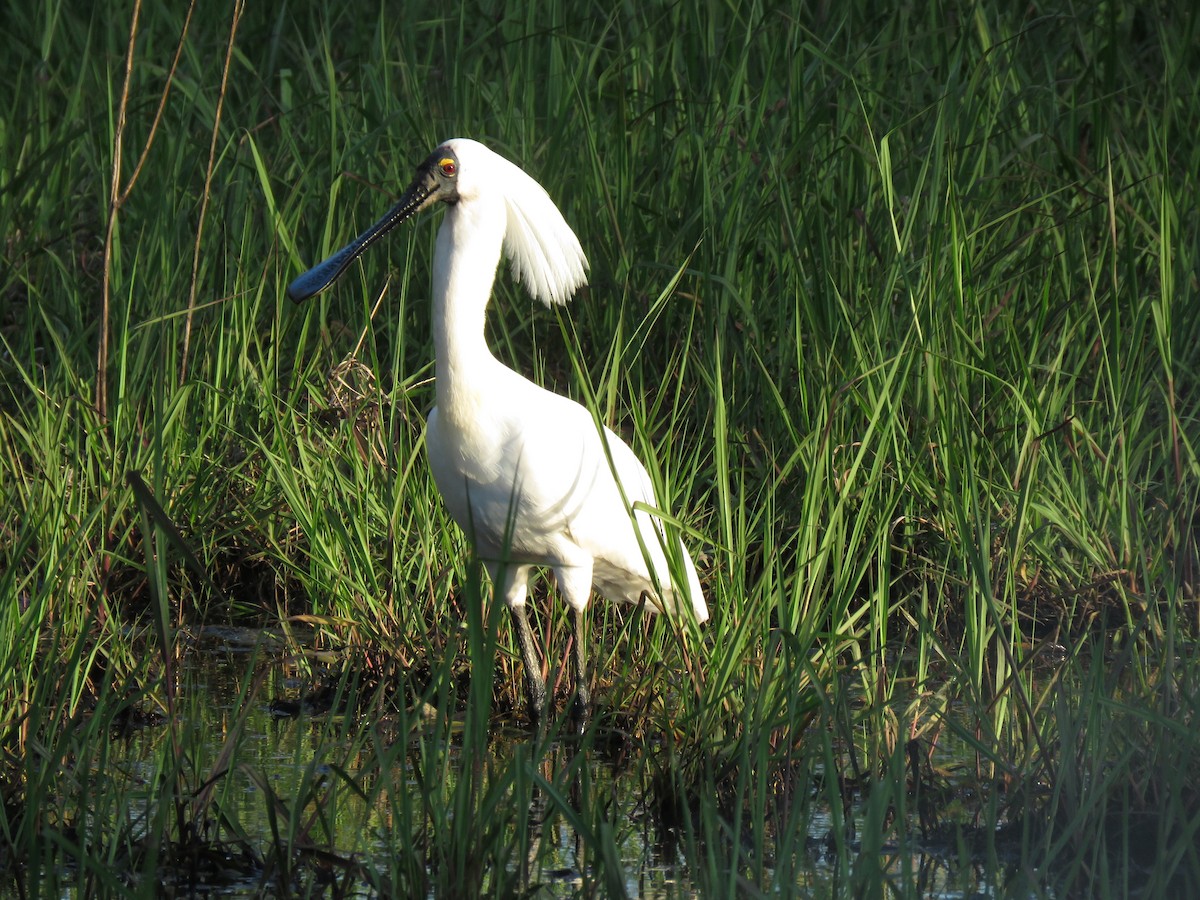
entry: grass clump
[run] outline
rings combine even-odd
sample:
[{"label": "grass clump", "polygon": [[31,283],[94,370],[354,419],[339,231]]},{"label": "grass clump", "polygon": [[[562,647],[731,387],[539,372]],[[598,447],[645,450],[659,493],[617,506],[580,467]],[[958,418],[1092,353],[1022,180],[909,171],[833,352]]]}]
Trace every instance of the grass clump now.
[{"label": "grass clump", "polygon": [[[0,866],[21,892],[153,892],[130,872],[173,869],[190,840],[246,856],[247,882],[302,894],[351,883],[418,893],[636,893],[629,832],[646,822],[645,855],[709,896],[795,889],[848,895],[986,889],[1041,895],[1172,895],[1200,883],[1196,805],[1197,361],[1197,14],[1169,6],[1049,6],[1008,11],[680,4],[652,9],[452,11],[426,18],[313,5],[297,16],[250,5],[200,19],[183,9],[38,7],[6,13],[8,97],[0,111]],[[700,636],[627,610],[593,607],[597,722],[572,746],[529,739],[498,754],[496,733],[520,704],[520,673],[511,639],[437,495],[422,458],[423,415],[433,401],[427,295],[434,228],[427,222],[398,235],[310,307],[284,304],[287,280],[370,223],[431,147],[450,135],[474,136],[526,167],[558,202],[592,260],[591,284],[562,314],[535,309],[506,276],[498,281],[488,340],[499,357],[538,382],[582,400],[635,447],[698,555],[714,620]],[[315,682],[332,651],[338,711],[313,721],[314,757],[294,756],[295,790],[270,786],[243,717],[215,748],[188,734],[187,641],[215,623],[316,630],[316,638],[248,668],[241,703],[265,705],[264,670]],[[166,715],[143,820],[120,825],[137,781],[124,779],[111,726],[130,709]],[[565,646],[565,617],[541,594],[536,627],[553,661]],[[232,796],[255,783],[270,825],[254,834]],[[570,854],[545,837],[559,827],[575,836]]]}]

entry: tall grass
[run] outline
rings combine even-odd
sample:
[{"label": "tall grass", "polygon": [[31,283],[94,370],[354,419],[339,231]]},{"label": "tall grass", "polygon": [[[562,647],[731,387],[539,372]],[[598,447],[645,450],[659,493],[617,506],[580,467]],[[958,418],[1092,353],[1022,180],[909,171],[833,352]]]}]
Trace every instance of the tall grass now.
[{"label": "tall grass", "polygon": [[[216,818],[218,836],[252,846],[266,882],[300,892],[319,889],[292,870],[302,848],[352,854],[322,822],[344,788],[390,808],[381,863],[342,867],[340,877],[418,893],[521,892],[542,878],[544,829],[562,821],[579,837],[580,893],[628,891],[618,836],[627,808],[597,790],[592,756],[613,743],[637,765],[654,820],[705,895],[765,892],[829,878],[813,892],[919,895],[931,861],[958,888],[982,865],[989,884],[1034,894],[1164,895],[1199,883],[1196,712],[1198,211],[1196,14],[1181,8],[1101,4],[1019,9],[684,3],[657,7],[396,11],[329,5],[213,9],[45,4],[4,13],[6,97],[0,108],[0,783],[0,863],[26,892],[153,890],[112,874],[122,835],[81,833],[82,823],[110,822],[123,794],[81,777],[110,759],[109,727],[120,710],[161,707],[181,729],[173,665],[194,628],[218,622],[317,627],[321,647],[338,651],[347,714],[325,734],[340,754],[333,778],[266,801],[289,823],[270,836],[240,835],[234,814]],[[286,281],[372,221],[439,139],[474,136],[526,167],[557,200],[591,258],[591,283],[562,314],[537,308],[502,272],[488,329],[497,356],[541,383],[582,400],[635,447],[699,559],[714,618],[700,635],[599,603],[591,625],[599,713],[570,760],[541,737],[499,762],[485,753],[489,730],[520,708],[520,671],[511,638],[423,464],[423,415],[433,401],[428,291],[434,224],[419,220],[309,307],[284,304]],[[179,736],[156,776],[172,788],[148,831],[175,847],[212,808],[184,798],[223,771]],[[539,591],[536,625],[555,685],[567,629],[549,589]],[[395,720],[398,742],[377,733],[380,703]],[[398,771],[418,773],[416,794],[394,789]]]}]

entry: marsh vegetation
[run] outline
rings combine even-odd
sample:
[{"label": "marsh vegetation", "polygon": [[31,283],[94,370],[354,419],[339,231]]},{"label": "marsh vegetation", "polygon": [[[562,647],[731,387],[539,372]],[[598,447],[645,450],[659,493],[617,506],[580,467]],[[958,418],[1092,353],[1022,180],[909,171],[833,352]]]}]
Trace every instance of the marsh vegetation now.
[{"label": "marsh vegetation", "polygon": [[[3,12],[0,165],[0,879],[14,896],[152,895],[219,883],[275,895],[709,895],[915,896],[976,890],[1009,896],[1169,896],[1200,890],[1200,609],[1197,605],[1200,279],[1200,15],[1186,4],[978,7],[697,3],[477,8],[151,4],[36,3]],[[488,325],[495,355],[534,380],[582,402],[632,445],[689,537],[713,615],[701,633],[598,602],[591,620],[594,717],[581,737],[524,729],[519,658],[504,616],[441,504],[423,459],[423,418],[433,399],[428,293],[433,225],[398,232],[310,306],[285,302],[287,281],[372,222],[439,140],[474,136],[525,167],[555,198],[591,260],[590,285],[563,310],[544,310],[501,272]],[[566,613],[543,581],[533,617],[562,710]],[[254,638],[220,654],[234,678],[219,691],[195,673],[215,628],[246,628]],[[262,754],[273,739],[288,753],[286,778]],[[273,704],[292,733],[254,724]],[[637,852],[667,876],[646,881]]]}]

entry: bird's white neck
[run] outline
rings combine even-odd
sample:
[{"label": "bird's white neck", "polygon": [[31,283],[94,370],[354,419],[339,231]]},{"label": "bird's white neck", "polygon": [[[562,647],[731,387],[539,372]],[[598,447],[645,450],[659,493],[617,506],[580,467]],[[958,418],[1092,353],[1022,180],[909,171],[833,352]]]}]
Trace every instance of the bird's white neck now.
[{"label": "bird's white neck", "polygon": [[433,269],[433,300],[432,321],[436,358],[435,362],[437,406],[442,416],[469,422],[481,401],[478,394],[495,381],[489,375],[490,370],[501,365],[491,354],[484,337],[486,311],[500,258],[505,226],[505,213],[502,201],[490,202],[482,197],[449,206],[438,234]]}]

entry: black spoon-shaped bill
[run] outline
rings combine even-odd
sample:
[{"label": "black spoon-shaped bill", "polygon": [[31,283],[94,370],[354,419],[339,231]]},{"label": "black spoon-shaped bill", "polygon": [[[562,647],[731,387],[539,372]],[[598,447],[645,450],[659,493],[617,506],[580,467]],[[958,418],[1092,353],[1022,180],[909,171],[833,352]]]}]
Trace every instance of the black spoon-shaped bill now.
[{"label": "black spoon-shaped bill", "polygon": [[294,302],[298,303],[317,295],[340,277],[354,260],[383,235],[422,209],[433,193],[433,186],[419,178],[387,214],[353,241],[325,260],[294,279],[287,288],[287,295]]}]

